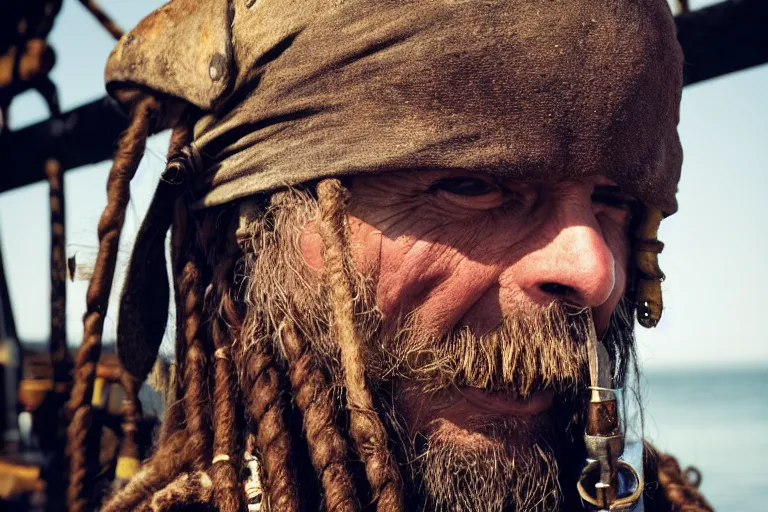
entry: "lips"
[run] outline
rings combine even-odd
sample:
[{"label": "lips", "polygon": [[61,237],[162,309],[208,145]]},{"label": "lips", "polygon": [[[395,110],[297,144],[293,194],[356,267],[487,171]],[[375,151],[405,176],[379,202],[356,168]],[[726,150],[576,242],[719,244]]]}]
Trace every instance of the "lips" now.
[{"label": "lips", "polygon": [[481,389],[468,387],[464,387],[459,390],[462,397],[472,405],[491,413],[525,416],[540,414],[551,408],[554,397],[554,391],[540,391],[532,393],[528,398],[524,399],[513,398],[501,392],[493,393]]}]

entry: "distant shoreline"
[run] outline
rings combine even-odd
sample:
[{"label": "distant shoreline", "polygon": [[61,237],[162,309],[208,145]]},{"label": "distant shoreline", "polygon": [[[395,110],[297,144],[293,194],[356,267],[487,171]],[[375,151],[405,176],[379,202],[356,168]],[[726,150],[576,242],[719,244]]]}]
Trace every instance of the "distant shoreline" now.
[{"label": "distant shoreline", "polygon": [[751,373],[759,374],[764,373],[768,373],[768,361],[762,361],[760,362],[728,363],[724,364],[710,363],[704,363],[684,366],[664,365],[655,366],[653,365],[647,365],[641,366],[641,373],[647,375],[661,376],[671,374],[675,374],[681,376],[687,374],[731,374],[736,373],[740,374]]}]

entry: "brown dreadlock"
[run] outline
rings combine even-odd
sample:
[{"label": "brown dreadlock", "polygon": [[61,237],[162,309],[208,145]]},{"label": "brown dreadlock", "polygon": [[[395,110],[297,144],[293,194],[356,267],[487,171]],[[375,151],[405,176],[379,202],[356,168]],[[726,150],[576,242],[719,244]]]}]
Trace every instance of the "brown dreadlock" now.
[{"label": "brown dreadlock", "polygon": [[214,501],[221,512],[237,512],[243,508],[243,495],[238,475],[239,463],[240,458],[237,453],[236,396],[234,368],[231,359],[232,332],[238,329],[240,322],[240,314],[234,302],[231,288],[234,283],[234,270],[239,251],[232,230],[226,230],[227,239],[225,254],[215,269],[213,278],[211,303],[217,310],[210,325],[214,348],[214,393],[213,398],[214,420],[212,474],[214,489]]},{"label": "brown dreadlock", "polygon": [[279,370],[275,362],[271,348],[264,343],[259,343],[238,359],[238,366],[242,369],[240,373],[240,387],[246,394],[246,414],[249,420],[251,432],[255,435],[256,447],[260,454],[264,475],[263,483],[266,489],[266,503],[273,510],[285,510],[291,512],[300,510],[298,491],[290,459],[291,453],[291,438],[285,424],[284,415],[285,407]]},{"label": "brown dreadlock", "polygon": [[98,227],[99,247],[94,272],[87,291],[83,341],[75,359],[75,381],[67,407],[67,412],[71,419],[68,429],[68,440],[67,453],[70,458],[70,482],[67,498],[68,506],[72,512],[79,512],[87,508],[96,464],[89,442],[91,435],[92,412],[90,403],[97,364],[101,353],[101,338],[117,257],[119,239],[124,221],[130,193],[130,182],[140,162],[150,130],[150,122],[153,113],[159,111],[159,104],[153,97],[145,97],[137,102],[128,129],[120,140],[107,183],[107,205],[101,216]]},{"label": "brown dreadlock", "polygon": [[335,426],[335,414],[330,395],[330,386],[324,375],[315,365],[308,347],[291,322],[287,320],[283,327],[281,338],[290,369],[290,378],[294,398],[304,420],[304,427],[314,468],[320,476],[325,494],[326,509],[330,512],[355,511],[359,508],[352,480],[345,467],[347,449],[347,443]]},{"label": "brown dreadlock", "polygon": [[[652,497],[649,504],[645,509],[649,512],[713,512],[714,510],[698,489],[701,482],[699,472],[691,467],[682,470],[677,460],[672,455],[660,453],[649,444],[645,444],[645,460],[646,486],[649,487],[658,482],[659,489]],[[689,479],[689,474],[698,475],[695,480]]]},{"label": "brown dreadlock", "polygon": [[320,183],[317,189],[322,221],[320,227],[324,243],[324,256],[334,318],[333,336],[338,340],[347,394],[347,402],[350,415],[350,433],[356,448],[365,463],[366,473],[371,484],[374,498],[378,500],[378,511],[398,511],[403,509],[402,486],[394,458],[387,448],[387,433],[374,407],[370,392],[365,383],[365,370],[361,356],[361,341],[355,330],[352,306],[353,302],[349,281],[350,260],[346,232],[346,207],[349,195],[337,179],[327,179]]}]

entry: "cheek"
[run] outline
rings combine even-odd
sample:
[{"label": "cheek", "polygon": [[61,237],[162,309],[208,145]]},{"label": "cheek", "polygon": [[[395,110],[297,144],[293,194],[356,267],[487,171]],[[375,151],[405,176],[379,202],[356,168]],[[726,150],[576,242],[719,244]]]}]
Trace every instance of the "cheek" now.
[{"label": "cheek", "polygon": [[443,334],[455,326],[495,281],[499,271],[494,267],[474,261],[456,248],[438,243],[401,237],[394,240],[384,239],[381,246],[380,269],[377,293],[377,302],[383,316],[385,328],[395,329],[408,313],[414,312],[419,327],[437,335]]},{"label": "cheek", "polygon": [[[377,280],[376,298],[385,331],[391,333],[399,327],[408,315],[412,315],[420,328],[435,335],[442,335],[460,323],[492,287],[497,286],[498,277],[510,260],[516,237],[508,235],[517,231],[504,216],[500,221],[491,215],[477,216],[470,221],[464,218],[454,219],[448,214],[436,215],[426,206],[417,206],[405,212],[390,210],[385,222],[381,220],[381,212],[377,210],[374,215],[357,212],[351,218],[352,243],[359,269],[370,272]],[[379,221],[375,228],[368,222],[371,218]]]}]

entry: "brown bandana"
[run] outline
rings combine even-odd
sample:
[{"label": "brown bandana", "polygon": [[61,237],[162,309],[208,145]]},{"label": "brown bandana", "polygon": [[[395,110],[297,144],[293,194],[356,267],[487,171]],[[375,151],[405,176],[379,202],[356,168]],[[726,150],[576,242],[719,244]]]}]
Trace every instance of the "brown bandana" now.
[{"label": "brown bandana", "polygon": [[106,67],[107,86],[112,94],[140,86],[184,100],[204,111],[195,128],[195,144],[206,169],[198,184],[202,206],[216,205],[252,194],[325,177],[408,169],[472,169],[523,179],[572,178],[599,173],[610,177],[646,204],[668,215],[677,211],[675,196],[682,156],[676,129],[682,80],[682,53],[676,40],[673,19],[666,0],[280,0],[174,0],[146,18],[118,44]]}]

